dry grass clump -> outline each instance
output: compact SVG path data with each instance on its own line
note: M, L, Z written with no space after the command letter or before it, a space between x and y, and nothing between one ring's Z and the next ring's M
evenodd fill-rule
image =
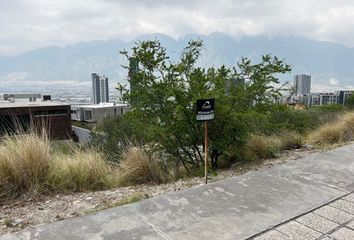
M31 193L35 194L47 192L66 191L76 191L99 190L111 188L120 185L127 185L150 182L159 183L165 182L169 180L169 172L165 164L158 160L154 155L150 155L145 151L140 148L132 147L127 148L119 165L112 165L105 160L103 155L92 149L83 148L61 142L50 142L45 135L40 136L33 133L14 136L7 136L0 140L0 199L8 199L15 198L23 194Z
M288 150L301 148L302 144L302 136L298 132L292 131L284 131L279 134L278 135L279 138L281 143L280 148L280 150Z
M270 136L253 134L251 135L243 149L242 154L246 160L256 160L270 158L274 158L280 151L300 148L302 144L302 139L300 134L296 132L289 131L285 131L278 134L274 134Z
M325 146L331 144L339 143L342 140L344 131L343 130L343 125L341 124L330 123L323 125L308 136L308 143L312 145L319 146Z
M353 141L354 139L354 112L350 112L350 113L345 114L343 118L343 131L344 129L343 136L343 141L347 142L349 141Z
M48 139L44 136L38 136L34 134L25 134L27 135L6 136L1 140L0 147L0 198L8 198L15 197L24 192L36 192L41 191L42 184L45 179L49 165L50 155L50 148Z
M160 183L168 181L168 172L164 165L156 159L156 157L150 155L142 149L137 147L127 147L123 155L118 167L116 171L117 180L117 184L121 186L133 185L136 184L152 182L156 183Z
M47 179L47 183L51 188L68 191L75 191L98 190L105 189L113 187L112 170L110 166L106 163L101 154L100 154L93 150L82 150L74 149L72 153L67 155L59 154L55 155L51 160Z
M353 112L349 113L346 113L342 118L330 123L321 126L313 132L309 134L308 139L308 143L315 146L320 147L325 147L332 144L338 144L346 142L353 141L354 139L354 113Z
M279 137L277 136L268 136L252 134L244 147L243 152L244 155L247 160L256 160L261 159L272 158L276 156L276 153L280 151L281 145L281 141Z
M38 135L34 133L11 136L6 136L0 140L0 199L10 199L18 197L23 194L29 194L34 197L38 194L49 191L75 191L98 190L105 189L113 187L115 182L113 178L114 172L112 168L104 159L101 154L91 149L81 149L72 145L64 148L61 146L56 146L55 142L50 142L46 135Z

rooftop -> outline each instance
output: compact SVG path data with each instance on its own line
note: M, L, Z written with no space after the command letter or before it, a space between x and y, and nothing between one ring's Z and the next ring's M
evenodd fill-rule
M58 102L48 101L36 100L38 101L31 102L27 99L15 99L15 102L5 101L0 101L0 109L3 108L10 108L29 107L37 107L56 106L69 106L70 104Z
M114 103L108 102L110 103L104 103L88 105L72 105L72 107L89 108L103 108L120 107L124 107L129 105L126 103Z

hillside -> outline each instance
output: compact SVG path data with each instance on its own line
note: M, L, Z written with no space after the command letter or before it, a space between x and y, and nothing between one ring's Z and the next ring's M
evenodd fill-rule
M114 81L126 79L126 70L121 67L125 60L119 53L120 50L131 48L137 40L158 38L167 49L169 54L173 59L178 56L182 49L190 39L201 38L205 44L205 50L199 62L200 66L218 66L222 64L232 66L243 56L258 59L260 55L270 53L284 59L294 67L291 75L285 76L285 80L291 80L294 74L303 73L312 74L314 84L330 85L329 80L333 78L339 80L338 85L342 87L354 85L352 80L354 73L354 50L335 43L314 41L300 37L275 37L271 38L262 36L236 39L222 33L216 33L206 36L188 35L181 39L175 40L166 35L156 34L144 35L132 41L128 42L117 40L82 42L61 48L53 46L35 50L13 57L0 57L0 84L11 81L14 85L19 81L47 81L62 80L85 81L89 80L91 71L107 75Z

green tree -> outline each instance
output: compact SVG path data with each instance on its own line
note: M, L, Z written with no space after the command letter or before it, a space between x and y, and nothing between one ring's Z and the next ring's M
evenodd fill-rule
M158 40L138 42L130 52L126 51L121 52L127 59L134 58L139 64L139 69L134 76L136 86L133 92L126 92L124 99L134 103L132 110L123 116L121 120L117 120L121 124L125 123L125 129L129 129L129 139L137 139L150 149L163 152L172 159L177 170L182 164L188 172L191 168L200 168L203 164L202 152L203 144L203 131L202 124L196 121L196 100L202 98L216 98L216 118L210 122L210 152L214 162L213 166L216 167L217 159L221 156L227 157L232 155L234 149L243 145L249 131L246 119L249 112L256 111L266 112L271 110L275 101L280 97L280 89L274 86L280 83L275 75L290 71L290 66L277 58L269 55L263 56L260 64L253 64L249 59L244 58L232 69L222 66L218 68L202 68L196 66L204 44L200 40L190 41L182 53L179 60L175 62L171 62L166 54L166 50ZM123 138L127 138L126 134L116 134L110 133L114 129L107 129L106 135L114 135L114 140L109 142L121 143Z
M347 98L345 102L345 106L349 108L350 109L354 109L354 94L351 95L351 96Z

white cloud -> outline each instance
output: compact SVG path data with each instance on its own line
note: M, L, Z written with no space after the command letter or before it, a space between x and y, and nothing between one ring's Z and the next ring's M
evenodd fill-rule
M329 84L334 86L338 86L340 83L340 81L338 79L332 78L330 79L329 80Z
M31 76L31 74L27 72L14 72L9 74L8 74L4 76L1 78L0 79L2 82L7 83L13 84L13 82L16 82L26 80L30 78Z
M292 0L183 0L178 1L172 0L138 0L134 1L122 0L52 0L14 0L10 1L0 0L1 5L0 12L0 55L11 55L35 48L50 45L65 45L80 41L118 38L128 40L145 33L164 33L177 38L189 33L208 34L217 31L226 33L236 37L255 35L299 35L314 39L332 41L354 47L354 2L350 0L308 0L304 1Z

